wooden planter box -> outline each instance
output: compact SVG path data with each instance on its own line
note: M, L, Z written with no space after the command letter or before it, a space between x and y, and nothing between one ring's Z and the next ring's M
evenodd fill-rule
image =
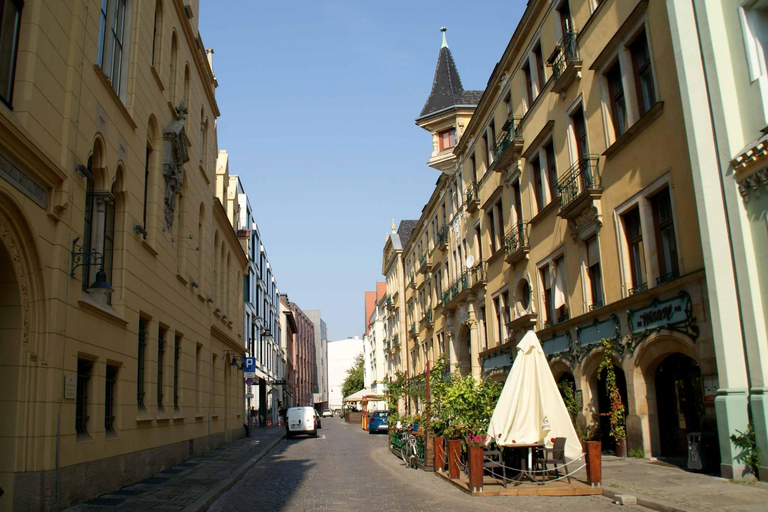
M434 437L434 470L435 472L444 470L445 450L444 437Z
M461 452L462 440L452 440L447 441L448 447L448 455L449 477L452 479L458 479L460 476L459 462L461 457Z
M484 448L481 446L468 446L468 453L469 479L469 488L471 493L482 493L483 489L483 473L484 469L483 465L484 457Z
M587 480L590 485L595 486L601 486L601 441L585 441L585 446L587 469Z

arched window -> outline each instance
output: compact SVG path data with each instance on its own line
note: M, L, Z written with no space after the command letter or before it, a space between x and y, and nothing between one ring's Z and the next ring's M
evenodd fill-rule
M152 58L151 62L153 66L159 66L161 61L162 30L163 20L162 0L156 0L154 25L153 34Z
M115 92L123 101L125 100L124 87L127 75L123 73L123 63L128 61L131 10L131 6L127 0L101 0L98 56L98 64L104 74L109 80Z
M92 153L89 159L85 174L85 186L84 223L82 239L82 250L83 254L96 253L100 255L100 264L92 264L89 256L83 257L82 288L86 292L95 279L97 272L103 268L106 272L108 266L107 282L111 281L111 271L114 241L114 197L111 190L106 189L108 185L107 174L104 164L104 154L103 143L100 138L95 141Z
M171 103L176 107L177 93L177 71L178 49L178 44L175 30L172 34L170 64L170 72L169 83Z

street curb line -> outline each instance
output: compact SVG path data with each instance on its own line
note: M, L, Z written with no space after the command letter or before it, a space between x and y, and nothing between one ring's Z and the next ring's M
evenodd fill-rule
M182 512L202 512L207 510L213 502L242 478L246 472L273 449L278 444L285 439L285 433L267 446L260 452L238 468L226 479L217 487L213 488L196 501L183 509Z
M603 486L602 495L611 499L614 500L617 495L630 493L636 497L637 505L653 510L661 512L692 512L692 509L684 508L668 504L668 503L658 499L640 495L625 490L619 491L613 491Z

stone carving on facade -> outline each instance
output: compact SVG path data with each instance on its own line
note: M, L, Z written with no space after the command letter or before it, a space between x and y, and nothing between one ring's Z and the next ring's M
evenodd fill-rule
M0 221L0 239L6 248L10 256L19 285L20 296L21 300L22 340L24 344L28 344L29 340L30 324L30 294L22 258L14 239L10 232L4 223Z
M164 217L165 225L169 231L172 231L177 198L183 188L184 170L184 164L189 161L185 128L185 124L187 113L187 108L183 100L176 108L178 119L174 120L163 133L163 164L162 171L165 182L164 205Z
M587 207L583 210L575 217L569 221L572 237L575 239L579 239L583 233L594 225L598 229L602 227L601 216L597 206L593 205Z
M738 183L739 192L744 202L748 203L750 199L750 195L754 193L756 198L760 198L760 186L762 185L768 192L768 166L756 172L747 178L744 179Z
M502 180L504 185L511 187L516 179L520 176L521 172L519 161L511 164L506 168L502 170Z
M455 325L460 326L466 324L469 318L468 302L462 300L457 306L455 314Z

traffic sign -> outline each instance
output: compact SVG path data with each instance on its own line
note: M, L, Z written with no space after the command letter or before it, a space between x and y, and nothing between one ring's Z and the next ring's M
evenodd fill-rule
M256 377L255 373L256 367L256 362L255 357L245 357L244 360L244 377L248 378L252 378Z
M286 380L284 379L280 379L270 382L270 385L275 386L279 386L286 385Z
M245 396L245 398L250 399L254 398L254 395L251 393L247 393Z
M246 385L250 386L253 385L254 382L252 378L247 378L245 381Z

